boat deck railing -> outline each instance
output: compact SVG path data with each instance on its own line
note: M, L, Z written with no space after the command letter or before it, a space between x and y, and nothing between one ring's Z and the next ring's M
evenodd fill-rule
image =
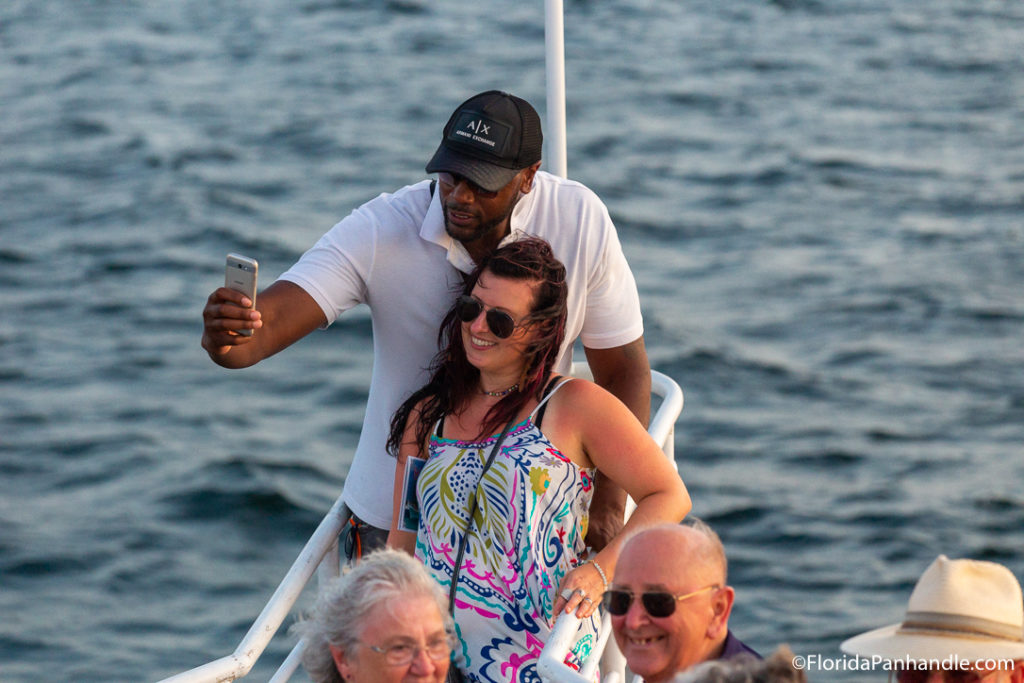
M276 634L315 574L319 584L324 583L340 575L339 535L352 514L340 496L322 520L260 614L234 651L228 655L163 680L158 683L217 683L236 680L248 674ZM592 674L600 658L591 657L581 673L562 664L579 621L572 615L565 615L559 619L538 663L540 675L550 683L581 683L594 680ZM675 381L660 372L652 371L652 395L661 399L652 416L648 430L668 458L674 462L674 425L684 405L683 392ZM601 652L600 663L603 682L619 683L625 679L625 663L610 633L610 619L606 613L601 630L602 635L595 652ZM269 683L285 683L299 667L304 644L299 640L272 677ZM573 376L589 377L589 367L577 362L573 367ZM633 501L627 501L627 516L632 513Z

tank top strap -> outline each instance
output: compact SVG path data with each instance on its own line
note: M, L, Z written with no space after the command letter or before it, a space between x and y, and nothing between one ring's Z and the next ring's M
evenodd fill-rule
M562 376L556 376L548 385L545 390L545 394L541 400L531 413L530 418L535 427L540 428L547 405L548 400L563 386L567 384L575 378Z
M442 415L437 421L433 429L433 435L438 438L442 438L442 432L444 425L445 416Z

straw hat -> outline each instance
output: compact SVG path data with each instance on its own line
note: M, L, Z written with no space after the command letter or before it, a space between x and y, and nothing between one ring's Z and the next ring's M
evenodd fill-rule
M1020 585L1008 569L996 563L963 559L951 560L941 554L922 575L911 594L903 622L870 631L846 640L840 647L845 653L869 657L878 656L888 660L905 659L941 659L955 654L963 660L994 658L1024 659L1024 602Z

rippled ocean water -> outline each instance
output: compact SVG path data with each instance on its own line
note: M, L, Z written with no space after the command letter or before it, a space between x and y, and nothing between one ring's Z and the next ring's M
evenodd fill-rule
M337 0L144 3L15 0L0 6L0 661L0 681L145 681L170 675L232 652L341 487L361 422L371 349L365 309L257 367L233 373L213 366L199 346L202 302L222 280L223 255L233 250L258 257L265 285L340 217L374 195L419 180L451 109L469 94L495 86L544 106L543 3ZM900 618L914 581L938 553L995 560L1024 576L1024 4L992 0L818 0L650 2L566 2L569 171L606 199L640 285L652 363L683 386L687 404L676 426L676 454L696 508L724 537L739 598L730 624L745 641L766 653L784 641L799 653L836 657L844 637ZM816 681L884 680L884 673L811 671ZM276 664L292 641L283 637L266 656ZM262 661L247 680L265 680L273 669Z

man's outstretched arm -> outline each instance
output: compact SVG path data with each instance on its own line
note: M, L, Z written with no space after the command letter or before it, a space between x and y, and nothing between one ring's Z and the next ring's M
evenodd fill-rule
M219 288L210 295L203 310L204 327L201 344L215 363L228 368L241 368L251 366L285 348L327 323L321 308L309 294L296 284L281 279L257 295L257 310L249 310L250 301L244 294L227 288ZM236 332L241 329L252 329L254 334L247 337Z

